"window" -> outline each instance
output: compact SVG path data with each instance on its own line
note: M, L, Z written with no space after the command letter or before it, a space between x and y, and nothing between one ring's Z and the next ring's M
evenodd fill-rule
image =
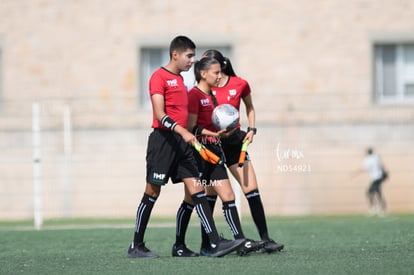
M149 80L153 72L158 68L166 65L169 61L169 47L144 47L140 49L140 55L141 63L140 61L139 92L139 96L140 108L147 110L151 110L151 103L149 97L149 90L148 92L149 84ZM196 60L200 58L200 55L209 49L217 49L227 57L230 52L230 47L215 47L197 47L196 52ZM195 80L193 67L187 72L182 72L185 84L187 87L187 89L191 89L195 84Z
M374 65L375 79L375 98L377 102L384 103L397 103L414 102L414 43L393 44L387 43L385 44L378 44L374 46L374 57L375 61Z

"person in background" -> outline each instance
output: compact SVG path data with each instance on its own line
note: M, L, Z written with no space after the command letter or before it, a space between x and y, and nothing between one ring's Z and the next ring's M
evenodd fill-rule
M368 189L366 193L367 195L368 201L370 208L370 215L374 215L383 216L386 214L386 202L383 196L382 191L382 185L384 181L388 178L388 173L385 169L379 156L374 152L373 148L369 147L366 151L366 154L362 163L361 167L354 172L354 176L360 174L364 171L368 173L371 182Z

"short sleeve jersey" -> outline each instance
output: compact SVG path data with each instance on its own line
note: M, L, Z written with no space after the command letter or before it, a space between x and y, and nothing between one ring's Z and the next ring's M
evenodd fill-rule
M222 104L230 104L234 106L238 110L240 109L240 105L241 99L251 94L251 90L249 85L247 81L237 76L230 76L228 82L222 87L212 87L212 91L216 98L219 105Z
M370 154L372 155L367 155L364 159L363 163L363 167L367 172L368 170L369 177L374 181L380 179L382 176L381 162L378 156L374 154Z
M188 110L188 100L187 89L184 83L183 78L180 74L175 74L161 67L152 74L149 84L149 90L150 96L157 94L164 96L165 112L169 117L175 121L181 126L185 128L187 127ZM153 117L152 128L158 128L167 130L167 128L162 125L156 118L154 110L153 111Z
M189 114L197 114L197 125L202 127L211 131L216 131L211 119L212 113L215 107L211 96L206 94L196 87L193 87L188 94L188 102L189 100L188 109Z

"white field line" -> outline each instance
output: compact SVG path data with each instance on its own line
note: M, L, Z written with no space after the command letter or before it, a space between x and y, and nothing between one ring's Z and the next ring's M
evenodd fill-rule
M104 223L100 224L76 224L70 225L72 224L60 225L44 225L39 231L56 230L75 230L104 229L126 229L130 228L133 229L135 225L131 223L122 223L118 224L114 223ZM0 226L0 231L34 231L36 230L33 225L29 225L25 226ZM151 222L148 224L148 228L175 228L176 224L173 222ZM190 222L189 227L199 227L200 223ZM219 226L225 225L225 222L216 222L216 225Z

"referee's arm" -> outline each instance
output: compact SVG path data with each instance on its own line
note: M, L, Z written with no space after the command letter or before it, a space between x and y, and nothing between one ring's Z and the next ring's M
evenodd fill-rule
M166 114L164 110L164 96L159 94L155 94L151 96L151 98L153 109L156 119L162 123L166 116ZM195 136L190 132L186 129L180 125L170 121L168 121L168 124L175 125L169 129L181 135L185 142L186 142L192 145L195 140Z

